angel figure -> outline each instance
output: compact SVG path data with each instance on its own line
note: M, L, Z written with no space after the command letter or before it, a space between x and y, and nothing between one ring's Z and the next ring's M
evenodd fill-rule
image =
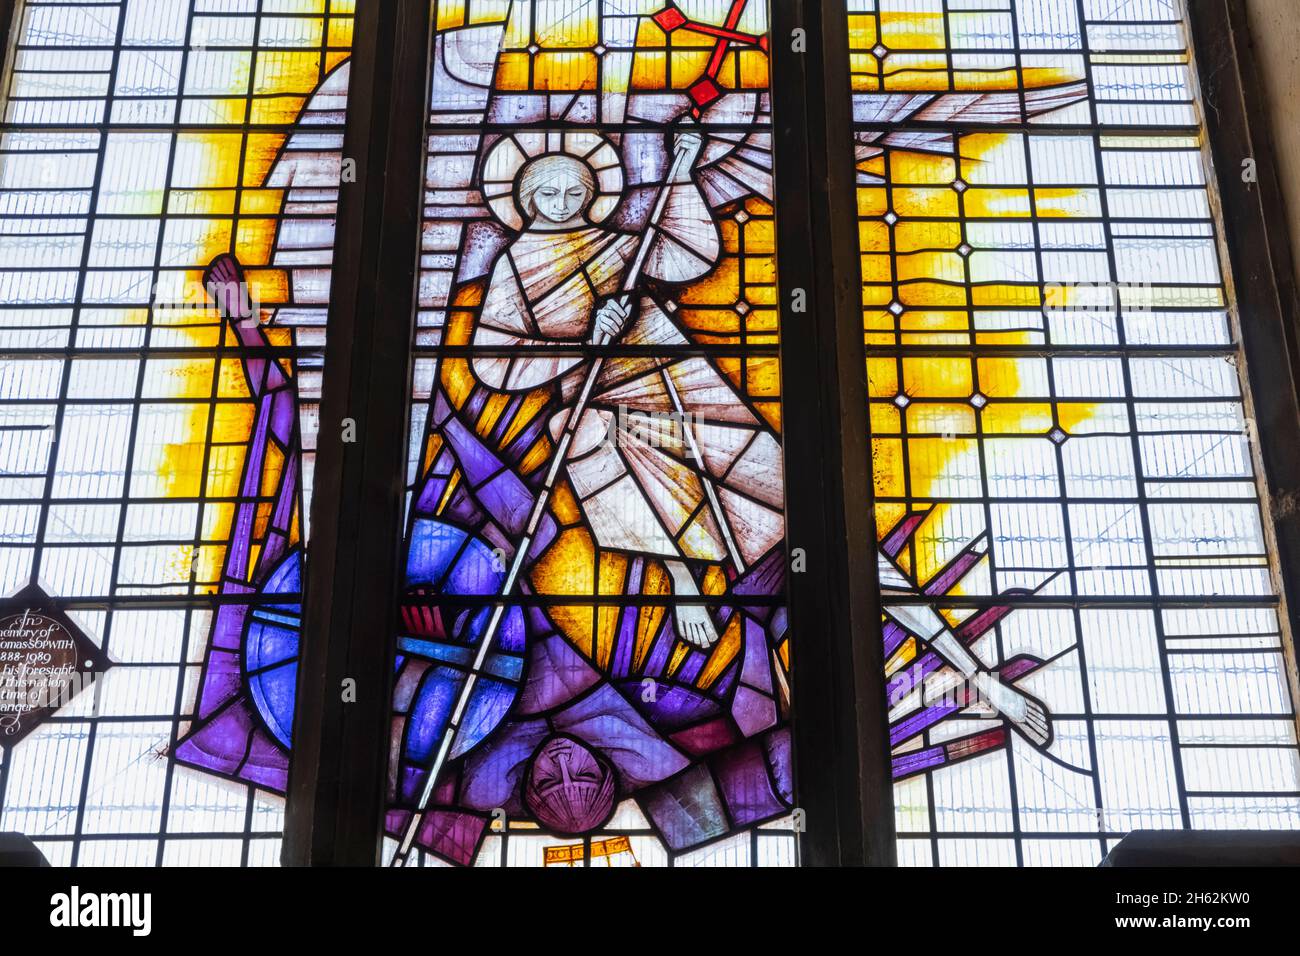
M604 549L661 560L672 582L677 635L702 650L718 641L718 629L704 603L691 564L722 564L738 575L781 542L783 536L781 455L778 441L721 372L705 358L686 354L691 340L671 319L670 288L707 276L721 258L720 236L712 211L694 178L704 140L688 131L676 137L675 161L659 198L660 207L640 235L605 227L590 213L599 189L596 174L583 157L562 151L545 152L520 167L513 198L524 227L495 261L472 340L481 351L471 364L477 379L495 391L524 392L556 381L562 401L548 425L557 444L595 360L587 346L617 346L606 351L568 449L563 467L597 544Z

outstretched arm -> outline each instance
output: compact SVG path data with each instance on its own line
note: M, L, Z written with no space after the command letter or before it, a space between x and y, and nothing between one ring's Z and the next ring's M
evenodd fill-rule
M972 653L944 619L928 604L890 603L890 596L916 592L893 562L878 550L878 569L885 614L899 625L922 639L941 660L960 674L991 706L1014 724L1035 745L1046 748L1052 741L1050 715L1042 703L1016 688L1002 683L1000 677L993 673Z

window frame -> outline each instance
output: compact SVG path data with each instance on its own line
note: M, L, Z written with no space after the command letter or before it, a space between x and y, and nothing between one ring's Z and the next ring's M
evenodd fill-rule
M3 29L4 42L0 47L0 77L8 67L8 59L17 39L14 32L16 7L18 0L0 0L0 25Z
M304 636L286 812L283 862L288 865L378 865L382 843L395 626L400 578L411 354L431 28L429 0L358 3L344 154L356 161L357 175L340 196L306 591ZM841 0L770 0L775 138L782 326L781 359L785 458L818 466L790 469L786 488L787 553L807 561L805 572L789 574L786 596L797 657L793 663L796 806L805 812L799 859L805 865L893 865L896 861L882 654L877 635L880 620L860 305L846 19ZM1217 201L1254 407L1264 441L1258 442L1287 628L1284 644L1293 699L1300 699L1294 641L1300 630L1300 507L1277 507L1300 501L1300 310L1278 170L1243 5L1226 0L1186 0ZM11 52L17 0L0 0L0 70ZM1255 161L1256 183L1235 175L1247 158ZM355 423L357 442L342 442L345 419ZM345 703L342 685L355 681L355 700ZM796 312L793 291L805 293ZM803 50L792 44L803 29Z
M1256 453L1263 464L1264 487L1260 505L1267 511L1266 532L1278 565L1280 615L1285 621L1283 642L1292 701L1300 724L1300 679L1297 675L1296 639L1300 632L1300 509L1289 506L1300 499L1300 306L1283 195L1266 109L1267 93L1256 68L1245 5L1231 0L1186 0L1193 58L1201 99L1212 201L1220 219L1232 296L1231 309L1236 313L1252 407L1257 427ZM1247 158L1255 161L1256 183L1246 182L1240 173Z

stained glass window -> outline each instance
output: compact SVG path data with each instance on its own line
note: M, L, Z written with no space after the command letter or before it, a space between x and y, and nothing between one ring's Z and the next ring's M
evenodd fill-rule
M1130 828L1293 828L1300 824L1300 772L1275 578L1252 445L1252 419L1239 360L1239 327L1220 247L1186 23L1175 0L847 0L871 430L900 860L916 864L1093 864Z
M433 4L433 32L405 573L394 702L387 861L492 865L767 865L794 862L789 732L789 651L782 600L784 556L766 4L757 0L557 0L512 3L442 0Z
M799 863L793 754L782 427L781 380L772 113L771 44L813 41L771 35L767 0L431 0L426 110L407 119L424 148L405 505L383 849L387 865L754 866ZM1252 321L1234 307L1182 0L844 0L879 582L887 700L899 859L906 864L1094 864L1132 828L1300 828L1300 754L1288 676L1294 665L1240 344ZM343 153L355 0L19 0L0 90L0 828L29 834L54 864L268 864L278 862L294 721L308 528ZM49 635L68 700L17 705L10 649L33 633Z
M26 1L14 13L0 143L0 593L10 595L32 585L62 608L113 664L98 682L10 747L0 738L0 829L26 832L55 864L245 864L278 862L293 696L305 506L310 491L353 14L353 0L128 0L90 3Z

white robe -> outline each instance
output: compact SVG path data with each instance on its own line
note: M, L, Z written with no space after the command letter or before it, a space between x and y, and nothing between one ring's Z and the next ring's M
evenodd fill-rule
M567 476L600 547L655 557L731 563L743 572L784 537L782 460L777 438L737 396L731 384L706 358L671 355L691 343L654 301L643 295L618 345L647 347L647 358L606 357L566 460ZM525 391L558 379L565 406L550 419L551 436L558 439L589 371L588 358L546 354L553 345L588 342L595 309L602 300L619 292L625 273L638 252L642 237L591 226L569 231L529 230L517 238L496 261L473 338L473 345L524 349L524 355L475 357L472 364L477 377L494 390ZM721 252L717 229L702 196L692 184L674 188L646 259L644 274L665 283L686 283L704 276L715 266ZM668 429L648 416L677 415ZM693 436L701 461L692 456L687 428Z

